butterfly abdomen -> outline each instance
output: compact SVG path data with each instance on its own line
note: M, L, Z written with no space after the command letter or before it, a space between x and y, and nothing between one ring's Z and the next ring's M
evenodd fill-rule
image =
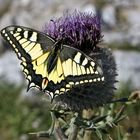
M55 51L51 52L51 53L48 58L47 61L46 65L47 63L47 71L49 75L50 73L54 68L57 64L57 61L58 57L57 52L53 52Z

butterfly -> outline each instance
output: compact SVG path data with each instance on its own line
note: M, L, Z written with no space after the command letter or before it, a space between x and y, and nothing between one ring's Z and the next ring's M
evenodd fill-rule
M67 93L72 90L76 87L86 85L102 82L105 80L103 73L102 67L94 60L81 51L71 46L63 44L63 42L59 41L55 41L52 37L42 32L32 29L26 27L18 26L9 26L1 30L1 34L4 39L10 44L17 55L18 58L21 62L22 69L25 76L28 81L28 86L27 91L33 87L37 87L39 90L47 92L51 97L53 99L57 95L63 94Z

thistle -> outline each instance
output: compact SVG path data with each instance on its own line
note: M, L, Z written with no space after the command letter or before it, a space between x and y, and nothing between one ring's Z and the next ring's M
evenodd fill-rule
M95 48L101 40L102 39L101 30L100 18L91 13L90 14L78 12L76 11L72 13L67 13L63 15L64 16L57 19L50 20L50 22L49 23L45 25L44 29L43 29L45 33L46 33L56 40L57 41L61 39L63 40L63 43L79 49L85 52L85 50L91 50L95 49Z
M101 31L100 18L95 15L86 13L82 13L76 11L72 13L67 13L62 17L57 19L49 20L51 21L47 24L46 24L44 28L44 32L50 36L55 40L57 41L62 40L62 43L78 49L90 57L97 63L99 64L101 68L100 68L103 73L104 77L104 82L94 83L90 85L89 85L83 89L82 88L81 86L76 88L74 92L71 92L67 94L59 95L59 96L55 98L56 103L64 107L69 108L72 110L80 110L85 109L92 108L108 103L112 99L114 91L114 87L116 72L116 67L113 56L112 55L109 49L105 48L101 48L99 44L101 41L103 36L101 35Z

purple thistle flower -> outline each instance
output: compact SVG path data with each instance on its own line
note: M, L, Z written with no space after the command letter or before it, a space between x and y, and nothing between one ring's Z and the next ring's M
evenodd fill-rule
M73 89L68 91L67 93L61 94L55 98L56 103L62 106L65 106L73 110L79 110L91 108L95 107L100 106L109 102L110 102L113 97L115 88L114 86L116 75L116 67L114 59L109 49L99 47L99 44L102 38L101 31L100 19L96 16L91 13L90 14L86 13L82 13L76 11L71 14L70 13L64 14L64 16L60 18L53 20L50 21L44 28L44 32L50 36L56 41L62 40L63 44L76 48L80 50L87 55L93 59L95 63L98 63L103 74L104 78L104 82L94 82L91 84L80 86L73 87Z
M91 13L90 14L78 12L76 11L71 14L69 13L64 14L64 16L60 18L53 20L50 21L44 28L44 32L46 33L57 41L59 40L63 40L63 43L79 49L84 51L85 49L85 45L87 46L88 44L89 48L87 48L93 50L96 46L101 40L102 39L100 23L100 18L96 16Z

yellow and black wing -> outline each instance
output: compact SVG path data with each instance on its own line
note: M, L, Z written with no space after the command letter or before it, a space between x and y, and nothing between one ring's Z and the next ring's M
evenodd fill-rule
M59 94L68 92L68 91L73 89L73 87L80 86L87 84L89 85L99 82L103 82L104 80L104 78L102 68L99 64L85 54L79 50L72 47L66 45L62 45L61 49L58 51L58 55L57 60L53 69L49 74L48 77L48 79L54 83L56 85L52 87L51 92L52 90L54 94Z
M21 65L23 66L23 71L25 75L29 82L28 89L32 87L37 87L41 90L49 91L50 95L52 96L57 95L68 92L68 91L73 89L73 87L79 86L87 84L93 84L97 82L104 81L104 79L102 69L100 65L92 59L79 50L72 47L55 42L54 40L47 35L41 32L31 29L25 27L17 26L11 26L4 28L1 32L2 35L7 42L12 46L18 57L21 61Z
M9 26L1 30L1 34L6 41L11 45L17 55L17 56L21 61L22 68L27 80L29 81L28 88L28 89L32 87L36 87L40 89L42 88L42 81L45 85L45 82L49 82L47 80L48 73L47 75L46 64L47 63L45 63L52 50L52 48L54 44L55 43L53 39L43 33L26 27L18 26Z

